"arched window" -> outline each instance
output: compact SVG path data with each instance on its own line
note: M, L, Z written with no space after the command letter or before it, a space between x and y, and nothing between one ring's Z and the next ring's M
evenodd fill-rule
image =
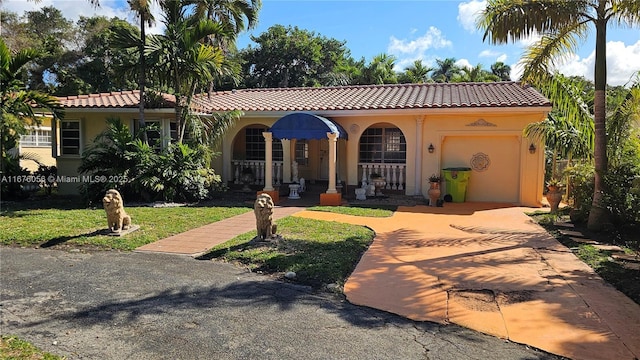
M399 128L391 127L372 127L365 130L360 138L359 155L360 162L365 163L406 163L406 142L405 137Z
M245 129L245 152L246 160L265 160L265 140L262 133L268 130L266 127L249 127ZM274 139L272 143L273 153L272 152L273 161L283 161L283 152L281 140Z

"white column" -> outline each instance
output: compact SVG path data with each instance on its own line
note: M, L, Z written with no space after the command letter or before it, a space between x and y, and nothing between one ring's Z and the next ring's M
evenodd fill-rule
M273 140L271 132L263 132L262 134L265 139L265 180L265 185L263 189L265 191L273 191L274 189L272 185L272 166L273 162L272 159L273 155L272 154L272 142Z
M291 165L292 161L290 148L291 146L291 140L287 139L282 139L283 159L283 183L291 183Z
M333 133L329 132L327 134L329 145L329 150L328 154L329 158L329 181L328 188L326 193L337 193L336 186L336 169L337 147L337 140L338 134Z
M416 139L415 162L415 180L414 195L421 195L422 173L422 156L424 147L422 133L423 120L424 116L416 117Z
M224 183L229 182L227 181L233 180L234 173L232 167L232 159L231 157L233 152L231 148L231 140L227 140L227 137L225 136L222 141L222 161L223 165L222 174L222 179Z

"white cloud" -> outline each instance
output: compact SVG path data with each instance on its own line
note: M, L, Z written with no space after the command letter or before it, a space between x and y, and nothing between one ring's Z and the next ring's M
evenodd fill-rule
M435 57L426 53L428 50L452 47L452 42L444 37L439 29L431 26L424 35L415 39L399 39L391 35L387 49L387 53L396 57L396 61L395 70L402 71L416 60L421 60L427 65L435 63ZM411 31L412 35L416 31Z
M480 58L484 58L495 59L494 63L495 62L503 62L503 63L507 60L508 56L508 55L502 52L497 51L493 50L488 50L488 49L480 52L478 56Z
M444 37L439 29L431 26L424 35L414 40L399 39L394 36L390 36L390 41L388 47L388 52L392 54L417 54L422 53L429 49L433 48L438 49L438 48L451 47L452 43Z
M607 43L607 81L609 85L625 85L640 69L640 41L630 45L626 45L622 42L618 41L611 41ZM595 51L584 58L574 55L557 67L558 71L568 76L583 76L588 79L593 81L594 77Z
M472 69L474 66L466 59L460 59L455 62L455 63L458 67L463 68Z
M494 58L500 56L501 53L497 51L491 50L484 50L480 52L481 53L477 56L481 57Z
M95 7L87 0L76 0L72 1L66 0L43 0L38 2L21 0L2 0L2 10L14 12L21 16L27 11L36 11L44 7L52 6L60 10L65 18L75 22L82 16L88 17L95 16L116 17L127 20L137 26L139 25L134 12L129 9L125 1L117 0L100 0L100 7ZM155 16L156 22L152 27L147 30L148 33L161 33L163 28L161 14L159 7L156 2L152 2L152 12Z
M458 5L458 14L457 19L464 29L472 33L476 32L476 20L480 14L480 12L486 8L486 1L472 0L468 2L463 2Z

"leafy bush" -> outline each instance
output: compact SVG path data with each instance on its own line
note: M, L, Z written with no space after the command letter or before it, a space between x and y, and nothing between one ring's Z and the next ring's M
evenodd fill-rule
M198 201L208 198L211 189L217 189L221 179L208 164L211 155L208 148L202 145L171 144L159 154L154 148L140 140L133 137L126 126L118 119L107 119L108 128L100 134L83 154L82 163L79 170L84 173L102 177L112 181L97 181L83 184L83 194L89 202L99 202L106 190L110 188L118 189L128 200L149 201L159 200L170 201Z
M568 185L570 188L570 198L572 201L572 208L571 217L573 222L582 222L587 220L593 199L594 185L594 166L590 163L579 163L566 169L565 172L568 178Z
M47 194L51 195L52 191L56 184L55 180L57 176L57 166L48 166L41 164L38 168L34 173L37 178L42 179L40 185L45 189Z
M610 212L612 216L612 220L616 225L640 222L640 141L637 139L628 141L621 145L619 149L616 153L617 156L610 159L610 165L609 170L604 179L607 189L603 197L604 204Z
M0 198L4 200L13 199L24 199L28 197L29 193L23 189L22 181L17 181L30 174L28 170L20 166L20 157L6 156L1 158L0 159L2 165L0 173Z

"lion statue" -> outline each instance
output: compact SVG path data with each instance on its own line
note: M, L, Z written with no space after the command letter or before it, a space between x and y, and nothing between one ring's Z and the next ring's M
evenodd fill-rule
M118 191L114 189L110 189L105 194L102 200L105 211L106 211L109 231L118 232L129 229L131 225L131 217L127 215L124 209L122 197Z
M269 240L274 234L275 236L277 226L273 222L272 214L273 214L274 203L270 195L264 193L259 195L258 195L254 205L254 211L256 219L257 231L257 240Z

